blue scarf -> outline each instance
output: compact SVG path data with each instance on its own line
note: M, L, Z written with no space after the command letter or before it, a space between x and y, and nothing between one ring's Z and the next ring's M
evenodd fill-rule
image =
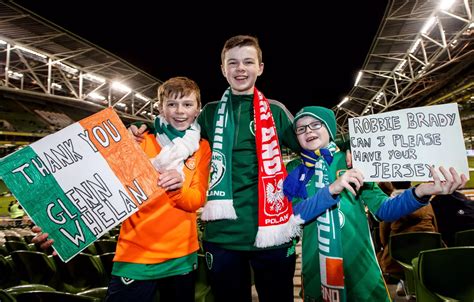
M288 175L284 183L284 194L291 200L296 197L306 199L308 196L306 188L306 185L314 174L314 169L315 163L319 160L324 160L329 167L333 160L334 153L339 150L337 146L334 142L330 142L327 147L313 151L303 149L300 155L301 155L302 164L298 166L290 173Z

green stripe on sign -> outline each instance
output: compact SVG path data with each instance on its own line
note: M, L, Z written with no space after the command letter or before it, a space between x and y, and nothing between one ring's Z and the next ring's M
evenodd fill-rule
M44 232L49 233L49 238L55 240L54 247L62 259L66 261L93 242L96 238L82 220L80 211L74 206L65 194L63 190L42 160L38 156L31 147L26 147L2 159L0 167L1 176L6 184L28 214L32 218L36 225L40 226Z

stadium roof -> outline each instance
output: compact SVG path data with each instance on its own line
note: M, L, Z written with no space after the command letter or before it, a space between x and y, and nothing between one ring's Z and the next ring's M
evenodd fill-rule
M97 111L108 106L113 106L122 116L135 119L148 120L153 118L153 105L156 100L156 89L162 82L156 78L121 59L115 55L56 25L11 1L0 1L0 59L2 63L0 73L5 75L0 80L0 90L6 92L10 91L58 101L82 108Z
M354 86L346 97L334 108L338 121L343 133L347 133L348 118L405 108L447 102L473 101L474 81L472 64L474 60L473 43L474 34L473 11L474 5L472 0L440 1L418 1L390 0L382 22Z
M420 1L390 0L384 17L355 85L344 99L334 108L341 133L347 133L347 118L403 108L447 102L473 101L473 39L474 35L473 14L474 0L432 0ZM0 70L4 77L0 78L0 92L21 94L63 103L92 111L97 111L111 105L124 117L140 120L149 120L153 119L156 90L161 81L105 50L52 23L11 1L1 1L0 6L0 61L6 62L0 68L7 66L7 72ZM464 120L472 120L470 106Z

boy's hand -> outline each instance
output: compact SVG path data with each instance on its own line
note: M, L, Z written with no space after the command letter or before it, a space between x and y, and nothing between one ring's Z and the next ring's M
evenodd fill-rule
M171 169L164 172L160 174L158 182L158 185L162 187L165 191L174 190L181 188L183 185L184 180L180 173L176 170L175 169Z
M467 177L463 174L459 175L455 169L451 167L448 172L444 167L440 167L439 169L446 181L441 181L438 174L434 168L430 166L430 171L433 177L433 182L420 184L415 188L415 192L416 196L421 197L429 195L445 195L452 194L456 190L464 187L467 182Z
M363 175L359 170L355 169L349 169L334 182L329 186L329 191L332 195L336 195L341 193L345 188L355 196L357 191L361 188L364 182L363 179L364 179Z
M144 133L145 133L147 129L147 125L146 124L142 124L139 129L136 125L131 125L128 129L128 130L132 137L137 143L141 143L144 139Z
M42 233L42 229L38 226L33 226L32 229L33 232L37 234L35 236L32 240L32 242L39 245L41 249L46 250L51 247L54 242L54 240L52 239L48 239L49 234L47 233ZM53 251L53 255L57 255L56 251Z

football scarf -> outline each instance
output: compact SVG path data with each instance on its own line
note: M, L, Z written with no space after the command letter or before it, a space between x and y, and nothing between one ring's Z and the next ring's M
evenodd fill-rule
M280 245L299 235L300 227L292 213L292 207L283 193L283 182L287 174L282 158L276 129L268 100L255 87L253 100L256 144L256 153L258 160L259 172L258 195L258 230L255 242L255 246L262 248ZM215 114L215 134L212 150L210 187L208 193L208 200L202 214L202 220L238 219L233 207L232 186L232 153L235 128L230 98L232 93L229 87L222 97Z
M160 115L155 119L156 139L162 149L160 152L155 158L151 159L153 166L161 173L170 169L176 169L184 179L184 174L183 169L185 160L197 151L199 147L200 135L200 127L196 120L191 124L189 128L184 131L180 131L176 129L165 120L165 118Z
M289 199L300 198L306 199L308 196L306 188L307 184L314 174L314 169L315 165L322 156L328 165L331 165L334 153L340 150L334 142L330 142L326 149L324 148L313 151L302 149L300 154L301 156L302 164L298 166L289 174L285 180L284 193Z
M323 301L346 301L346 296L344 284L343 257L341 235L341 227L339 217L339 203L338 205L328 209L316 219L317 228L324 231L319 232L318 245L320 269L321 287ZM315 176L319 177L316 181L316 190L322 187L327 186L334 181L329 172L329 162L332 162L332 158L328 163L324 156L319 156L314 167ZM328 145L328 149L336 152L339 150L333 141Z

